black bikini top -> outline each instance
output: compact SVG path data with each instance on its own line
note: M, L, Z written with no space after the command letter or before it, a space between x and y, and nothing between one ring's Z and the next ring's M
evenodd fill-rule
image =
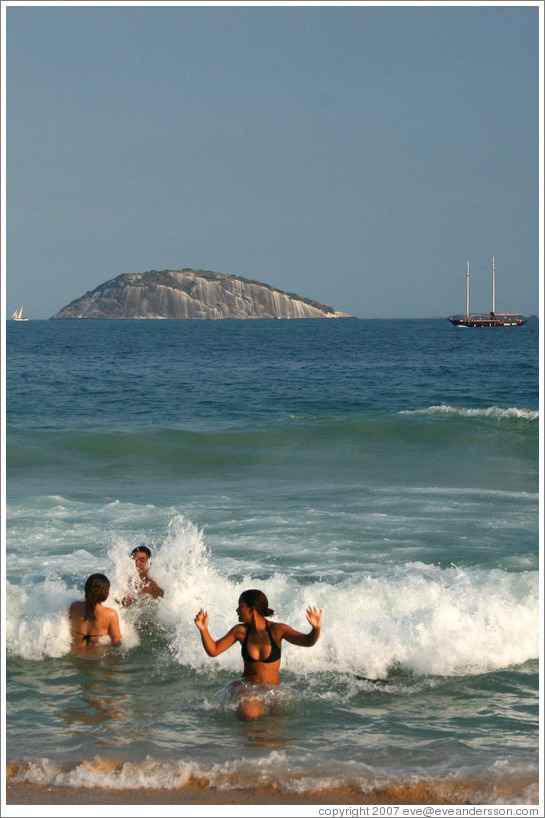
M82 642L84 642L88 645L90 644L90 640L93 638L100 638L101 636L105 636L109 634L84 634L80 632L78 632L74 630L73 633L78 635L82 637Z
M241 652L244 662L253 663L257 662L272 663L281 659L281 650L278 644L273 639L268 622L266 624L266 628L271 644L271 651L268 657L264 659L256 659L251 656L248 651L247 644L249 628L246 625L246 633L242 645Z

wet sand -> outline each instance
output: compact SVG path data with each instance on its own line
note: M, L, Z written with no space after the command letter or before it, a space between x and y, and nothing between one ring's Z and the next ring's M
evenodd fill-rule
M165 790L161 789L138 789L124 790L52 787L27 784L13 784L6 787L6 805L86 805L90 804L115 805L217 805L312 805L344 803L349 804L361 804L361 792L355 800L339 801L334 793L324 793L323 797L311 796L289 795L276 792L252 791L241 789L225 791L194 789Z

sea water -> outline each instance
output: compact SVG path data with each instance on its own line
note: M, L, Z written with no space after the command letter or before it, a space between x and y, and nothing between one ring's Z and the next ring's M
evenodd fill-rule
M6 751L18 779L74 787L179 787L191 781L218 788L273 786L287 794L350 787L361 794L402 792L408 784L425 784L428 799L470 803L535 803L538 796L539 504L538 320L519 328L470 330L439 320L345 320L271 321L38 321L7 326ZM321 639L310 650L283 643L281 686L271 694L266 714L255 722L240 722L224 689L243 669L237 645L214 660L206 655L193 620L201 606L210 612L210 631L216 639L235 624L238 594L253 586L264 590L277 620L307 632L306 605L324 609ZM110 602L119 612L124 644L92 659L72 656L67 610L71 601L82 598L85 579L98 571L111 579ZM152 574L165 591L164 598L142 610L118 605L134 570L129 551L144 542L153 550Z

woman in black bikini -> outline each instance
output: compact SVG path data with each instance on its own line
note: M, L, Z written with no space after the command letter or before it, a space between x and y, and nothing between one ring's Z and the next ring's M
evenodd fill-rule
M87 580L85 586L85 600L71 603L69 613L72 631L73 645L75 649L85 650L97 647L100 643L101 637L108 637L113 645L118 645L122 642L118 614L114 609L103 606L102 603L109 597L110 583L107 577L102 574L93 574Z
M272 616L274 612L269 608L267 598L263 592L253 589L242 593L239 599L237 613L240 624L234 626L227 634L216 641L212 639L208 630L209 614L201 608L194 621L201 634L203 646L208 655L214 657L220 654L237 642L241 643L241 650L244 666L243 679L233 683L233 690L239 699L238 712L243 718L250 719L256 718L264 712L263 696L259 696L258 686L278 685L281 656L280 644L283 639L295 645L307 647L313 646L319 638L322 622L322 611L311 605L306 610L306 617L312 628L309 634L304 634L283 623L268 622L266 618ZM249 685L257 687L249 691Z

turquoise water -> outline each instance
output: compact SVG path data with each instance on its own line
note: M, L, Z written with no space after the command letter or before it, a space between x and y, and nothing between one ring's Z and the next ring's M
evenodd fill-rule
M32 322L7 326L7 756L28 780L79 786L182 786L192 775L220 787L274 785L291 792L349 785L364 792L414 781L430 782L438 797L453 785L474 803L532 803L537 797L538 743L538 501L539 497L538 322L507 330L470 331L439 321L294 321ZM315 603L325 610L321 640L311 649L284 646L280 688L260 722L240 723L221 691L242 669L236 647L214 660L205 655L192 619L201 605L209 610L212 636L219 637L235 623L238 594L247 587L263 588L277 619L305 631L304 607ZM131 574L130 549L144 541L153 549L153 573L166 592L163 600L145 614L119 610L125 645L92 661L71 658L66 610L91 572L104 571L112 581L111 599L122 594Z

